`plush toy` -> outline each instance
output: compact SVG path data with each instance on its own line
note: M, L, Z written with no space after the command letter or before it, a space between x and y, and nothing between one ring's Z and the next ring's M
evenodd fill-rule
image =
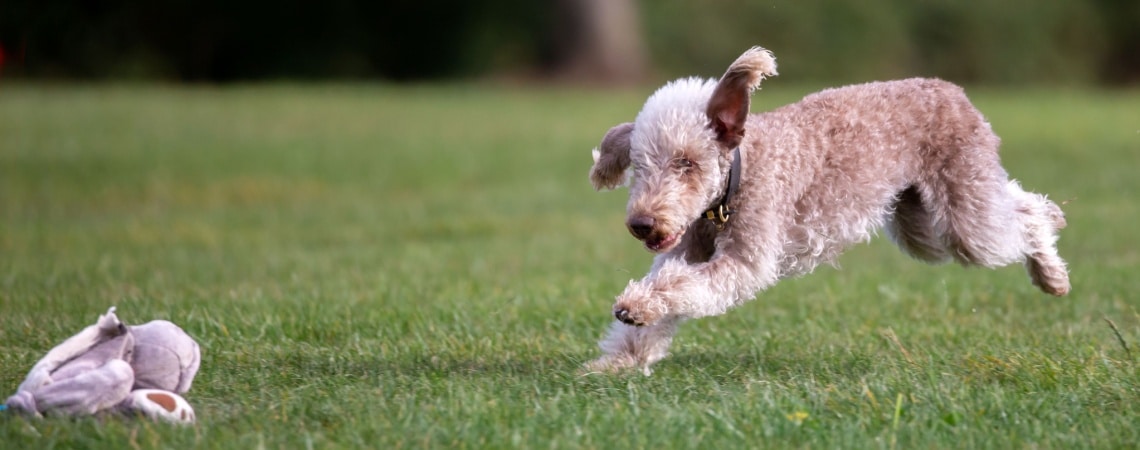
M178 326L168 321L158 320L135 326L126 326L115 316L115 308L111 307L97 322L54 348L33 367L15 394L5 402L8 409L39 417L44 414L77 416L107 411L143 415L153 419L179 423L195 422L194 410L180 395L188 391L200 365L200 350L198 344Z

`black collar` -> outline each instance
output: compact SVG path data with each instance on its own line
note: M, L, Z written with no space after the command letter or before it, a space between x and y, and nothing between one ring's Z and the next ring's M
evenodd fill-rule
M724 195L716 205L705 211L705 218L715 223L718 230L722 230L727 222L735 211L729 208L728 204L738 188L740 183L741 164L741 158L739 146L733 152L733 160L731 164L727 188Z

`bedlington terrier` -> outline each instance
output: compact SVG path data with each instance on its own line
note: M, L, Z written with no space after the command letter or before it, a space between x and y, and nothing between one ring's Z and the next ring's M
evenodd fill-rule
M732 63L720 80L687 78L670 82L650 96L633 123L620 124L609 130L596 150L589 177L596 190L611 189L629 183L626 227L656 256L646 277L630 282L613 305L615 320L599 345L605 354L585 366L588 371L613 371L635 367L649 375L649 366L665 357L678 325L686 319L719 314L750 299L779 280L808 273L820 264L832 262L847 246L869 239L880 226L908 255L931 264L955 260L961 264L994 267L1023 262L1034 285L1050 295L1064 296L1070 289L1066 265L1056 250L1057 232L1067 224L1060 208L1042 195L1024 191L1000 166L998 137L959 87L943 80L919 78L862 84L825 90L770 112L749 115L750 96L764 78L778 74L772 52L755 46Z

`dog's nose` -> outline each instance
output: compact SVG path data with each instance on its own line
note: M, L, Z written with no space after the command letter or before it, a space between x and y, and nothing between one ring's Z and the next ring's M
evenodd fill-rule
M637 216L629 219L627 226L631 233L632 234L639 239L644 239L648 237L652 231L655 221L652 217L644 216Z

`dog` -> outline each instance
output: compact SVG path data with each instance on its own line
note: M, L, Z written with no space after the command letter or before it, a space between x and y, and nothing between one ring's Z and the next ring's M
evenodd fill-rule
M597 191L629 184L626 228L656 256L646 277L631 281L612 306L615 319L600 346L604 355L586 364L586 371L612 372L634 367L650 375L650 366L665 357L678 325L686 319L722 314L784 278L806 274L822 263L830 263L851 244L867 241L880 228L907 254L928 264L955 261L966 266L998 267L1022 261L1034 285L1047 293L1061 297L1070 291L1067 267L1056 250L1057 232L1067 225L1060 207L1042 195L1024 191L1002 168L998 153L999 139L959 86L942 80L919 78L862 84L824 90L770 112L749 114L751 96L764 78L777 75L773 53L756 46L743 53L719 79L684 78L668 83L649 97L634 121L610 128L594 152L589 178Z

